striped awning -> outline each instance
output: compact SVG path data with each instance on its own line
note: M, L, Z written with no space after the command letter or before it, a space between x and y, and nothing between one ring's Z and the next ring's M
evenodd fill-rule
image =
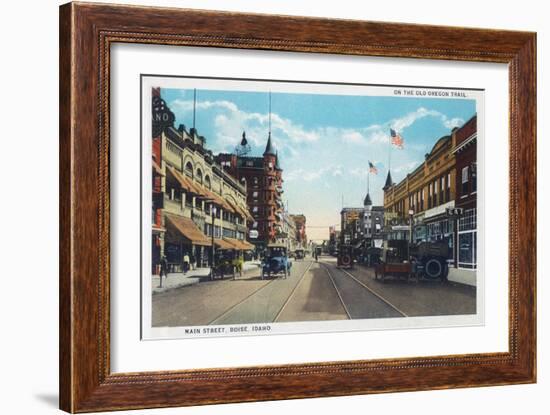
M178 233L186 239L188 239L192 244L196 245L207 246L211 246L211 242L209 238L204 234L190 218L180 216L171 214L165 213L167 221L167 225L173 228Z
M254 245L246 241L238 239L232 238L223 238L230 243L236 248L233 249L242 250L252 250L255 248Z
M167 166L167 169L178 182L183 189L188 192L199 196L203 196L202 190L199 185L193 182L193 180L187 177L171 166Z
M228 239L226 238L222 239L215 239L214 242L215 246L219 249L224 250L231 250L238 249L233 244L226 240Z

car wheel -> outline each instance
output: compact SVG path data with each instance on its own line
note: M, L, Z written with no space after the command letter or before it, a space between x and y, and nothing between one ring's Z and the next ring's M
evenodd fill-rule
M438 259L432 258L426 262L425 267L425 273L428 278L432 279L436 279L441 277L443 273L443 267L441 263Z

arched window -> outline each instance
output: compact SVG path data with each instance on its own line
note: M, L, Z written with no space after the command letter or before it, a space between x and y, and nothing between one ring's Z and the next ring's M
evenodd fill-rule
M211 181L209 175L206 175L204 179L205 186L209 189L211 189Z
M189 160L185 166L186 173L188 173L192 178L193 176L193 166L191 162Z
M199 167L196 172L196 177L197 181L201 184L203 183L203 174L201 169Z

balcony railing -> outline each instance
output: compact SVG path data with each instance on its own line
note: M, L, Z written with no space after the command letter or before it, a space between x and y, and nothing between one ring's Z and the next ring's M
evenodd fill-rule
M175 199L173 200L166 197L165 196L164 203L164 209L169 212L176 213L181 213L183 210L181 204L182 204L181 200L177 200Z

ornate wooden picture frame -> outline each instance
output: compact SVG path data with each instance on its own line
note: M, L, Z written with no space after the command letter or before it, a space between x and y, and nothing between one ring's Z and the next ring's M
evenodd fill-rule
M280 16L244 14L176 9L71 3L60 7L60 408L69 412L83 412L329 396L527 383L536 381L536 33ZM187 46L390 57L505 63L509 69L509 161L510 165L509 212L509 352L412 358L293 364L272 366L134 373L112 373L110 367L110 132L110 49L116 43Z

